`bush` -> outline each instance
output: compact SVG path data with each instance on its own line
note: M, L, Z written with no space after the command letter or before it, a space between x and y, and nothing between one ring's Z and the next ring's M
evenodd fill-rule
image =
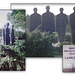
M19 31L15 31L15 38L16 36L19 40L23 40L24 39L25 41L25 32Z
M15 41L14 50L16 52L18 52L18 54L21 58L22 60L22 58L25 59L25 50L26 52L25 44L25 40L17 40Z
M65 39L66 42L71 42L71 34L69 33L70 34L66 34Z
M32 56L38 57L42 56L43 57L50 56L51 57L55 56L53 54L53 50L52 52L53 48L52 44L54 35L49 33L50 32L41 32L40 30L36 29L36 30L32 32L27 34L26 37L26 56L31 57L31 56L34 57Z
M51 42L55 43L53 44L58 43L58 34L59 33L55 32L51 35L53 35L53 41Z
M59 50L61 57L63 53L63 45L71 45L71 42L62 42L60 45L59 43L58 52Z
M3 71L10 71L8 70L13 71L21 71L25 70L25 40L16 40L15 43L16 44L12 46L10 45L1 45L0 48L1 49L0 52L1 61L0 62L0 70Z

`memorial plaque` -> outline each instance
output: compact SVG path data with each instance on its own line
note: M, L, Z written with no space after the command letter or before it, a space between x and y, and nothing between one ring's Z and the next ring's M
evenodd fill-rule
M63 72L75 72L75 45L63 45Z

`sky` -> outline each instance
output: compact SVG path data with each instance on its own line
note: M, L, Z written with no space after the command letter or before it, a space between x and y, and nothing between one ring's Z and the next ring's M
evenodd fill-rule
M42 14L46 12L46 8L45 10L46 6L50 6L50 10L53 14L54 12L54 15L56 15L60 13L59 9L62 7L64 8L64 13L68 15L71 15L69 14L73 13L73 8L75 5L75 4L69 4L71 3L67 4L61 4L63 3L59 4L61 3L57 4L58 3L54 4L55 3L51 4L13 4L11 5L11 9L25 9L26 10L26 14L31 15L33 12L33 8L37 7L36 8L39 10L37 12L42 15Z
M0 28L3 28L6 23L8 23L7 16L7 14L13 12L10 10L0 10Z

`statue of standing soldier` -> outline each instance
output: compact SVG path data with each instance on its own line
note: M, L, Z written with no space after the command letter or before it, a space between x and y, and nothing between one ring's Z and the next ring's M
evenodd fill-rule
M9 35L10 31L9 27L9 23L7 23L6 32L6 45L9 45L10 43L10 36Z
M54 31L55 33L55 27L54 18L54 14L49 11L50 9L50 7L48 6L46 6L46 13L43 13L42 18L42 31L44 31L48 32L48 31L52 34Z
M59 13L56 17L56 30L58 33L58 38L59 42L64 42L66 29L66 25L68 24L68 20L67 15L63 13L63 10L65 9L61 8L60 9L60 15Z
M11 41L12 45L13 45L15 41L14 32L14 25L12 25L11 32Z
M72 43L75 44L75 7L73 8L74 12L70 15L70 21L71 31L72 39Z
M37 13L37 10L39 9L35 8L34 7L34 12L30 17L30 30L31 32L35 30L41 23L41 15Z
M3 43L5 46L6 42L6 35L5 37L6 33L6 25L4 25L3 32Z

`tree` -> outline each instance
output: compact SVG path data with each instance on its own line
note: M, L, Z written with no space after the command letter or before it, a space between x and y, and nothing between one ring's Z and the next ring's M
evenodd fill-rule
M25 14L25 10L13 10L11 14L12 25L13 23L15 26L15 28L25 30L25 25L26 19Z

